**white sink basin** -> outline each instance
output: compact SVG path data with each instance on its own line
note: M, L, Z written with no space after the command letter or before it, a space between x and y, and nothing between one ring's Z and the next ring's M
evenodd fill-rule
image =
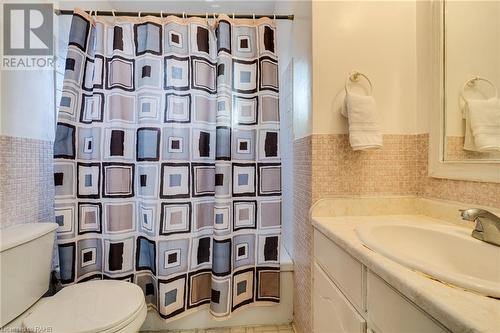
M374 224L357 226L356 231L361 241L369 248L409 268L426 274L443 282L488 296L500 298L500 248L473 238L467 229L453 226L433 224Z

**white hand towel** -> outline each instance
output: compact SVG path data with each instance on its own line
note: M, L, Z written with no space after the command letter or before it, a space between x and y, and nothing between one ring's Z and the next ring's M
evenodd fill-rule
M379 126L377 117L376 104L373 97L354 94L350 92L347 92L345 100L345 105L349 126L349 136L350 144L353 150L362 150L382 147L382 135Z
M468 118L467 112L466 111L465 122L465 132L464 145L463 149L465 150L472 151L477 151L477 149L474 142L474 138L472 132L470 124L470 120Z
M467 99L467 106L466 129L466 137L469 127L473 138L473 145L476 151L483 152L496 151L500 151L500 99L496 98L492 98L488 99ZM470 150L470 140L466 140L467 144L463 148Z

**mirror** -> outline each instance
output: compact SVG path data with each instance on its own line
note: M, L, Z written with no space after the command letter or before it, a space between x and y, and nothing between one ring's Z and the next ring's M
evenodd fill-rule
M443 69L444 112L443 147L442 161L447 162L500 163L500 100L497 92L500 87L500 1L446 1L444 4L443 27L444 36Z

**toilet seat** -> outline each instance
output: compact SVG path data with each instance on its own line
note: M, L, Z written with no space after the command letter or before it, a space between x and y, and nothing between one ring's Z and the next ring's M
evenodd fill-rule
M30 329L38 327L50 327L54 333L62 332L67 333L91 333L99 332L104 333L132 331L132 327L127 330L127 326L136 326L140 327L146 315L147 310L142 289L134 284L122 281L110 280L98 280L81 283L64 288L54 296L48 298L46 302L37 307L22 320L23 327Z

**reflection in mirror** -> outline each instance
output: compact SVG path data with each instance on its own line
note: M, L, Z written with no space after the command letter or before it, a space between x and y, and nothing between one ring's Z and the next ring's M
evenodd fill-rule
M500 100L497 92L500 87L500 1L446 1L444 15L445 28L444 63L444 103L445 107L444 136L444 161L500 162Z

